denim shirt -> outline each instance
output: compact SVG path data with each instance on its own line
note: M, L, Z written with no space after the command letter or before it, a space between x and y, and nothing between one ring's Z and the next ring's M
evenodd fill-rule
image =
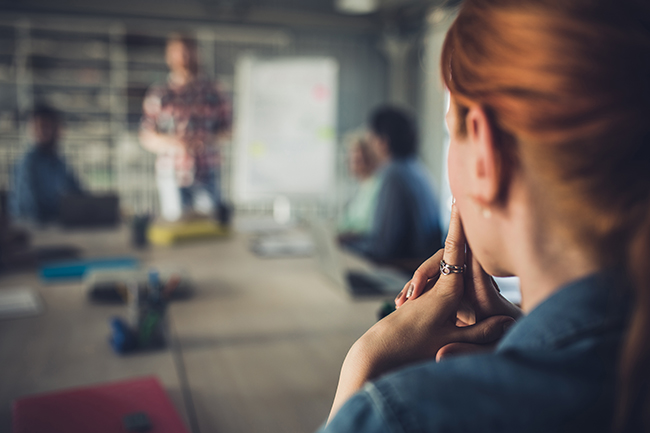
M486 432L611 432L612 407L614 403L617 358L625 327L629 303L622 289L621 278L611 273L600 273L571 283L557 291L509 330L493 353L453 357L438 363L431 361L405 368L368 384L345 404L329 424L321 428L320 433L367 432Z
M16 218L34 220L40 222L45 222L55 219L58 215L60 199L67 194L78 194L83 191L76 177L69 169L63 157L52 151L45 151L35 146L29 151L24 156L16 165L14 172L14 183L10 198L10 203L12 216Z

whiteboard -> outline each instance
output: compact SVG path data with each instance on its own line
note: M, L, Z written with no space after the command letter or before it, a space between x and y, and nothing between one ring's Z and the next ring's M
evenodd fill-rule
M234 139L235 148L233 198L238 202L257 202L271 200L278 196L286 196L292 198L316 198L328 195L334 190L335 168L338 64L334 59L326 57L296 57L260 58L245 56L239 59L236 68L235 132Z

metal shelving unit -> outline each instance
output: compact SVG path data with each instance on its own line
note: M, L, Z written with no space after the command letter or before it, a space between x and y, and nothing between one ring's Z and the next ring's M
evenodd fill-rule
M31 146L31 138L27 126L27 116L37 103L46 103L61 111L64 117L64 131L61 143L61 151L80 178L85 188L91 191L115 190L114 148L117 139L125 129L126 110L125 105L126 67L122 41L123 27L119 24L89 25L82 22L56 22L44 19L20 19L12 22L0 22L0 85L14 90L15 96L11 102L0 107L0 188L11 188L12 170L16 160ZM7 53L9 58L7 62L3 61Z

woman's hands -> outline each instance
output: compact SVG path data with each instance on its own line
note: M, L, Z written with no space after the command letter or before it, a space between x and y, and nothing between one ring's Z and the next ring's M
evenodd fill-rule
M468 245L465 245L465 262L467 266L464 279L465 284L463 298L457 314L457 323L462 326L476 323L492 316L499 315L509 316L515 319L520 318L522 314L521 310L502 296L496 283L492 277L486 273L480 264L474 257ZM439 266L440 260L437 254L423 263L416 271L412 279L408 282L395 300L397 309L408 300L413 300L430 289L440 276ZM455 342L443 347L437 354L438 360L446 355L490 350L494 344L487 345ZM447 244L456 242L454 238L458 239L458 227L462 231L462 225L457 209L453 205L451 217L449 236L447 240ZM459 244L457 248L463 248Z
M435 358L440 349L452 343L487 344L498 340L515 320L510 316L493 314L474 324L458 321L457 317L459 310L463 309L463 303L482 296L466 295L464 274L439 275L439 264L441 259L452 266L465 264L465 238L457 211L453 208L449 231L444 250L440 250L419 269L413 279L418 286L417 296L411 296L409 302L402 303L400 308L377 323L354 344L344 361L330 419L349 397L361 388L366 381L374 379L388 372L416 362ZM484 312L482 307L474 309L482 316ZM486 306L492 306L491 296Z
M507 315L517 319L522 315L521 310L502 296L494 279L484 271L479 262L474 258L470 249L466 246L460 218L455 206L452 206L449 234L446 242L445 249L452 247L458 249L466 249L465 262L467 266L464 278L464 294L462 304L457 317L466 324L472 324L494 315ZM439 253L436 254L423 263L415 272L413 278L408 282L395 300L396 308L401 307L408 299L413 300L432 287L440 276L440 260Z

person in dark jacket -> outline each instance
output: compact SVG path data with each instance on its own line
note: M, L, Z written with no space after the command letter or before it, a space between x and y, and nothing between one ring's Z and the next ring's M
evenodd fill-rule
M380 160L381 166L378 176L380 184L376 208L370 232L366 235L344 240L343 244L355 252L381 263L410 262L414 263L413 269L441 247L441 231L439 217L439 206L432 182L426 169L417 157L418 143L418 134L415 121L408 111L392 106L383 106L376 109L369 118L369 140Z
M41 223L51 222L58 217L60 200L64 195L81 193L82 189L79 182L59 152L59 142L61 126L61 116L58 111L48 105L41 105L36 107L31 116L30 123L34 138L34 146L19 160L14 169L14 180L10 198L10 209L13 217Z

